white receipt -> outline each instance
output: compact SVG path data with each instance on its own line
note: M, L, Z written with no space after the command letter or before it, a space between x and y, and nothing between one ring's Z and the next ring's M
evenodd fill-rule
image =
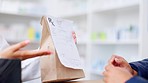
M72 21L70 21L62 19L50 17L51 18L47 18L48 24L51 32L51 36L53 40L54 45L58 55L60 62L66 67L76 69L82 69L82 66L79 54L77 48L73 39L72 34L73 27L74 25Z

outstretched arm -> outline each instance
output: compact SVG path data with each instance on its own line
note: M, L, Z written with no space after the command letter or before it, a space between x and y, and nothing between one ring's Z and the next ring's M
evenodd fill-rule
M20 43L13 45L0 52L0 58L7 59L18 59L23 60L35 57L45 55L49 55L53 52L51 52L47 50L22 50L20 49L28 45L30 42L31 41L27 40L25 41L24 41Z
M14 45L7 48L2 51L0 51L0 83L21 83L21 60L23 60L39 56L46 55L50 55L52 52L44 50L40 50L36 51L32 50L22 50L20 49L28 45L30 41L27 40L27 41L22 42Z

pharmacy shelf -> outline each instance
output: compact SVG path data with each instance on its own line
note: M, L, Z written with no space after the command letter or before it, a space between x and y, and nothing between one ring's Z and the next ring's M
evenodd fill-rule
M14 41L16 40L12 41L8 40L8 43L11 44L15 44L23 41L24 40L20 41ZM39 45L40 43L40 41L31 41L30 44Z
M138 9L139 5L139 2L135 2L135 3L120 5L113 5L109 7L96 8L92 8L92 12L96 13L105 12L110 12L108 11L112 12L125 10Z
M90 15L91 22L90 24L91 28L91 32L89 32L93 35L94 33L103 32L107 34L107 39L103 40L99 39L99 38L94 40L94 39L89 43L91 43L90 47L88 45L88 49L91 48L90 53L88 58L90 58L88 63L92 63L92 62L97 64L97 62L93 61L97 58L99 62L102 60L104 61L108 60L111 56L111 55L115 53L116 54L123 55L124 58L130 58L128 61L132 58L131 57L137 57L140 55L139 51L141 43L138 38L139 36L139 34L137 32L138 36L135 40L131 38L123 39L125 38L119 37L122 39L117 39L114 35L112 30L116 30L117 28L122 30L128 28L125 26L128 26L132 24L136 26L136 23L138 27L135 27L139 29L140 28L142 27L137 24L139 24L140 12L141 12L140 8L141 4L135 0L136 1L132 3L128 3L123 0L124 3L123 3L119 5L118 2L114 2L120 0L112 0L112 1L110 4L108 0L94 0L99 2L97 3L92 4L92 9ZM90 64L90 69L92 69L90 72L91 75L90 78L94 76L94 77L101 76L103 71L102 65L105 66L105 64L99 65L96 68L92 67L94 64ZM96 5L96 7L94 6L95 4L99 4L103 6L98 6ZM104 4L100 4L101 2L105 2ZM138 59L134 58L134 60L136 60ZM138 55L136 56L133 55ZM108 32L110 31L110 33ZM126 3L128 4L125 4ZM109 33L109 36L108 34ZM111 36L112 35L114 36Z
M87 45L87 43L85 42L77 42L77 45Z
M77 44L80 45L84 45L88 44L89 41L85 40L87 41L78 41L77 39Z
M69 14L59 15L59 17L66 18L70 18L82 16L86 16L87 14L87 12L72 12Z
M35 50L39 48L40 43L37 41L31 41L30 44L29 44L23 48L21 49L26 50ZM23 42L21 41L8 41L8 44L12 45L16 44L20 42Z
M90 42L93 44L104 45L138 45L139 43L139 42L135 40L133 41L123 41L117 40L119 41L94 41Z
M42 1L40 0L12 0L14 1L18 1L27 2L31 2L29 1L33 2ZM7 1L12 1L10 0L4 0Z
M41 19L41 16L39 15L30 15L32 14L28 15L30 14L24 14L14 13L10 12L12 13L8 12L0 12L0 16L5 16L18 17L16 18L22 17L34 19Z

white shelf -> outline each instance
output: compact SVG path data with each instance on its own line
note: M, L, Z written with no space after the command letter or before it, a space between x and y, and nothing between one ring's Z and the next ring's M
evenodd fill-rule
M135 3L126 4L120 5L115 5L115 4L109 7L96 8L92 8L92 12L97 12L95 13L104 12L111 11L109 12L120 11L125 9L129 9L127 10L135 8L137 9L139 6L139 2L135 2Z
M41 19L41 16L39 15L35 15L23 14L14 13L6 12L0 12L0 15L5 16L14 16L18 18L19 17L21 17L32 18L37 19Z
M85 42L81 42L77 43L77 45L87 45L87 43Z
M9 41L8 39L8 43L11 44L16 44L20 42L23 42L21 41ZM31 41L30 44L39 45L40 43L40 41Z
M72 12L69 14L60 15L59 17L66 18L70 18L82 16L86 16L87 14L87 12Z
M88 41L77 41L77 44L80 45L84 45L88 44Z
M105 45L138 45L140 43L137 41L92 41L92 44Z
M17 1L28 2L32 1L33 2L42 1L40 0L13 0L13 1ZM11 1L12 0L5 0L7 1Z
M40 44L39 41L31 41L28 45L21 49L28 50L34 50L38 49ZM21 42L23 41L8 41L8 44L13 45Z

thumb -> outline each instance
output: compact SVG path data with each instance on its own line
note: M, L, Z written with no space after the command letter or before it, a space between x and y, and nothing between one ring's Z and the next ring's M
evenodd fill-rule
M116 65L117 63L119 67L120 65L122 67L123 65L123 68L126 64L126 63L123 59L115 58Z
M115 62L120 64L121 62L122 64L122 60L121 60L117 58L113 59L115 60Z

